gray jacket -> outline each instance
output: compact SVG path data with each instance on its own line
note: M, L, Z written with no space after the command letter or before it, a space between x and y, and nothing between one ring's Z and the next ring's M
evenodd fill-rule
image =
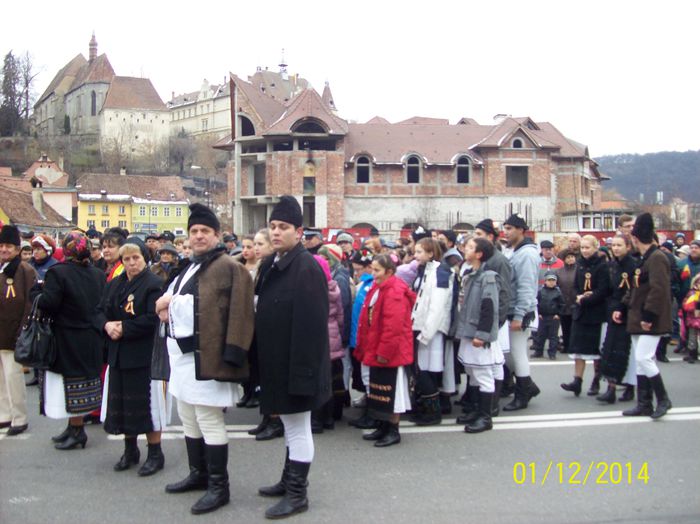
M460 307L457 319L456 336L460 338L477 338L486 342L493 342L497 339L499 327L497 312L499 292L497 281L498 275L493 271L480 269L466 276L463 280L463 295L460 300Z
M487 260L483 265L484 272L490 270L497 273L497 282L499 287L498 304L498 318L499 326L502 326L506 321L511 301L511 286L512 270L509 260L496 248L492 257Z
M526 237L520 245L516 247L510 260L512 270L511 283L511 300L508 313L514 320L521 321L526 314L536 311L537 305L538 277L540 258L538 246L530 239Z

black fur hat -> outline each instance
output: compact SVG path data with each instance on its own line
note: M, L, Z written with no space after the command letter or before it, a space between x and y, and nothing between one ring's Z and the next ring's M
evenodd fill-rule
M204 225L210 227L218 232L220 229L220 223L216 216L210 208L200 203L195 203L190 206L190 214L187 225L188 231L194 224Z
M497 238L498 234L495 228L493 222L490 218L486 218L480 222L476 225L475 229L479 229L483 231L488 234L490 234Z
M8 224L4 225L0 231L0 244L9 244L14 245L19 247L21 244L21 240L19 231L17 227L13 225Z
M273 209L269 219L271 221L275 220L285 222L293 225L297 228L301 227L303 223L303 216L301 208L297 200L292 195L283 195Z
M654 237L654 223L651 214L647 213L643 213L636 218L631 234L644 244L652 244Z

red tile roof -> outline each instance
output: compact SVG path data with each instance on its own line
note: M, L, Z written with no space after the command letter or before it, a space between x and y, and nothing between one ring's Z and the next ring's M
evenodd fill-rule
M311 89L307 89L294 99L285 112L276 122L263 132L263 135L286 135L292 133L292 126L301 119L312 118L321 121L327 126L329 134L342 135L346 134L348 130L348 126L347 122L333 114L315 90Z
M79 194L99 194L104 190L109 195L128 195L139 198L147 198L147 193L151 194L150 198L154 200L187 200L182 184L182 180L177 176L98 174L84 174L77 180L76 185L80 185ZM173 198L169 197L172 192Z
M10 167L0 167L0 176L12 176L12 168Z
M127 109L161 111L166 111L167 109L150 80L146 78L142 78L115 76L112 80L110 87L105 98L103 109Z
M256 87L231 73L231 78L238 89L239 93L247 99L266 128L276 121L285 111L285 105L262 92Z
M55 210L47 203L43 200L43 216L36 210L34 206L31 192L27 192L6 188L0 192L0 207L14 225L25 225L37 230L44 228L67 228L71 226L71 223L67 221Z
M89 64L82 54L79 54L75 57L58 72L44 92L37 100L35 107L42 102L53 93L54 93L64 80L64 79L68 79L70 83L64 88L69 89L76 77L83 67Z
M415 116L410 118L396 123L397 124L410 124L417 125L415 124L426 125L449 125L449 120L445 119L426 117Z
M391 124L388 120L384 118L379 116L375 116L366 122L366 124Z

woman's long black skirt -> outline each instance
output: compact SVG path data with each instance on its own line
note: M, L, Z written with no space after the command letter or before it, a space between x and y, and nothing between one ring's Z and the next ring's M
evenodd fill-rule
M154 430L151 411L151 384L150 371L149 367L130 369L120 369L109 366L109 377L107 407L107 413L104 425L106 433L115 434L136 435L150 432Z
M627 369L631 345L631 336L627 333L625 324L619 324L609 321L602 350L601 364L600 372L605 377L614 380L617 384L621 383Z

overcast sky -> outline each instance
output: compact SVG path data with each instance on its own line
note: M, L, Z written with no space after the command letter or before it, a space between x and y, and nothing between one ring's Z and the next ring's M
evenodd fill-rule
M699 69L700 3L692 1L599 0L577 1L413 1L257 1L163 2L158 0L84 1L35 0L3 4L0 52L30 53L40 73L35 86L39 96L60 68L79 53L88 56L88 43L94 29L101 53L106 53L117 75L149 77L165 102L175 93L198 91L203 79L221 83L230 71L246 79L259 66L277 70L283 47L289 72L301 74L321 93L325 81L329 81L341 117L363 122L377 114L395 122L415 115L446 118L455 124L463 115L489 125L497 113L531 117L536 121L550 121L569 137L588 145L592 155L700 149Z

